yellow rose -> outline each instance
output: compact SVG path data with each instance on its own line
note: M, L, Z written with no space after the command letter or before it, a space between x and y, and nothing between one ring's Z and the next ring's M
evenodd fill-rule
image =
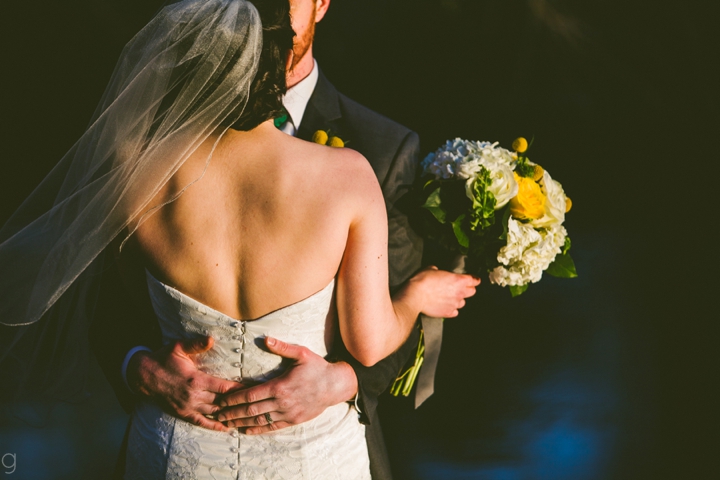
M325 131L321 130L317 130L314 134L312 138L312 142L320 144L322 145L326 145L328 141L328 135Z
M528 144L527 140L523 137L518 137L517 140L516 138L512 144L513 151L514 150L519 153L523 153L527 150L528 146Z
M566 213L570 211L572 207L572 202L570 198L568 197L566 197L566 209L565 211Z
M329 142L328 145L332 147L340 148L344 148L344 143L339 137L333 136L329 138Z
M514 173L515 179L518 184L518 194L510 200L509 205L510 211L513 217L523 220L528 220L540 218L544 215L546 198L538 184L533 179L529 178L521 177Z

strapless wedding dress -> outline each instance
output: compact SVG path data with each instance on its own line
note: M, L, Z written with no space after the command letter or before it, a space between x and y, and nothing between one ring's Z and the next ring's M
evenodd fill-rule
M364 429L353 406L343 403L332 407L313 420L268 434L249 436L208 430L168 415L153 403L145 402L138 405L132 417L128 443L125 478L129 480L146 479L241 479L311 479L370 480L369 463ZM326 321L333 306L334 281L321 291L299 302L275 311L253 321L239 321L217 311L160 282L148 273L147 278L150 295L165 342L205 335L215 337L214 348L197 357L199 369L209 374L250 384L267 381L281 374L285 368L282 358L264 350L264 337L271 336L287 342L302 345L322 356L327 354L325 340Z

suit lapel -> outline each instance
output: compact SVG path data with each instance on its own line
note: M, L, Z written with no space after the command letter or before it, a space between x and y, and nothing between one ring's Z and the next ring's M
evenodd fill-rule
M342 116L339 104L339 95L336 89L327 79L320 70L316 86L306 108L297 136L304 140L310 141L314 133L318 130L331 130L333 133L340 134L338 126Z

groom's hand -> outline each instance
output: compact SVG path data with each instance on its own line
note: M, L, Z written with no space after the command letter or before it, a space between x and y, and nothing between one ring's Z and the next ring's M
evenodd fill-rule
M230 427L239 427L245 434L261 434L305 422L318 416L327 408L353 398L357 391L357 378L352 368L345 362L331 363L304 347L290 344L268 337L266 341L267 348L273 353L293 360L292 366L279 377L259 385L227 394L218 403L225 408L218 413L218 419ZM266 412L270 417L273 423L268 423Z
M217 413L221 408L216 403L218 396L243 387L240 383L214 377L198 370L193 357L212 348L214 341L210 336L196 339L181 340L153 352L139 352L131 357L127 370L127 379L131 389L151 399L162 407L167 413L202 427L218 431L230 431L221 423L206 416Z

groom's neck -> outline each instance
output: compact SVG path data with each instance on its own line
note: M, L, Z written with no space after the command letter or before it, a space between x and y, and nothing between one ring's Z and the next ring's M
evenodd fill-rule
M313 69L314 65L314 60L312 52L312 46L310 46L300 61L296 63L292 70L288 72L286 79L287 83L287 88L291 88L309 75Z

